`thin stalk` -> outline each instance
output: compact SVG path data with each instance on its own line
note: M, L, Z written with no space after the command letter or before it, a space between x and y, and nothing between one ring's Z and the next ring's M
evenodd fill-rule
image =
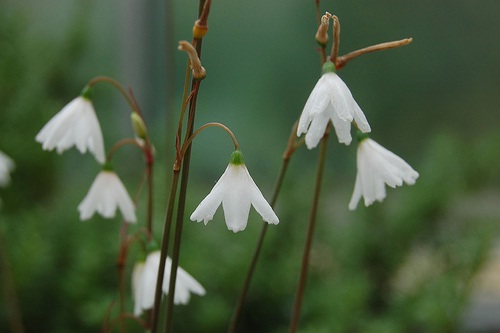
M345 66L347 62L355 58L367 53L377 51L385 50L399 47L404 46L409 44L414 40L411 38L407 38L397 41L387 42L374 45L360 49L339 57L334 62L337 70L338 70Z
M124 96L127 102L132 109L136 112L141 115L141 112L136 103L132 97L124 87L116 80L110 77L104 76L98 76L88 81L88 86L91 87L97 83L102 82L110 83L112 85Z
M121 227L120 231L120 235L121 241L120 251L117 264L119 285L120 314L126 313L125 312L125 269L127 254L128 246L127 231L128 227L128 223L124 222ZM125 323L123 321L119 321L120 327L120 333L126 333Z
M234 333L236 329L239 317L240 316L243 304L246 298L256 265L259 258L263 243L264 239L266 235L269 223L263 222L259 238L258 239L251 262L246 275L243 286L237 301L227 332L230 333ZM288 158L284 158L281 167L270 204L274 208L282 186L289 163L290 159Z
M327 143L329 135L329 130L328 127L321 141L321 145L319 153L317 171L313 201L311 209L305 245L303 255L301 268L295 301L289 331L291 333L295 333L297 330L301 312L302 301L306 283L309 264L310 253L312 245L313 238L317 215L319 199L325 163L326 151Z
M156 333L157 332L159 316L159 310L161 302L162 291L162 287L163 281L170 236L171 227L178 182L179 176L179 171L174 170L169 199L163 232L162 242L161 247L160 262L155 293L155 300L152 314L151 333Z
M167 298L166 320L165 333L172 333L173 329L173 311L174 299L177 271L179 263L180 247L185 208L186 197L187 193L187 187L189 176L190 163L192 144L187 148L182 161L182 173L179 194L179 198L177 206L177 216L172 257L172 262L169 285L169 290ZM188 119L188 125L186 137L190 137L193 133L194 121L198 92L201 81L194 81L192 89L193 93L190 104Z

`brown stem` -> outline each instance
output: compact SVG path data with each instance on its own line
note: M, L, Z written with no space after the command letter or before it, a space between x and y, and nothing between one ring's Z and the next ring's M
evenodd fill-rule
M348 61L367 53L377 51L385 50L399 47L404 46L409 44L414 40L411 38L406 38L401 40L382 43L363 48L349 53L345 55L338 57L334 62L337 70L338 70L344 67Z

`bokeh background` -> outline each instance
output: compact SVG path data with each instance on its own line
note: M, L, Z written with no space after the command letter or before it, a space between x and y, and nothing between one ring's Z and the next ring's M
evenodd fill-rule
M321 10L335 13L341 21L341 54L377 43L413 36L414 42L404 48L366 55L349 63L340 73L369 120L373 131L371 137L409 162L421 174L415 186L389 190L385 202L366 208L360 204L354 213L347 210L355 178L355 144L345 148L331 139L326 169L300 332L500 332L500 132L498 127L500 98L500 19L500 4L497 0L351 1L321 1ZM79 222L77 209L99 169L92 157L71 150L61 156L43 151L33 139L42 126L96 75L110 75L132 88L145 115L157 150L155 220L157 235L161 232L171 168L173 133L180 103L186 58L176 50L177 40L190 39L198 5L195 0L167 1L112 0L108 1L0 1L0 148L17 162L11 186L0 189L0 249L2 257L0 311L0 332L9 332L12 291L17 295L26 332L94 332L100 329L109 305L118 300L116 266L120 221L95 217L87 222ZM233 129L245 154L247 166L266 197L270 197L291 126L299 116L306 99L319 76L320 65L315 42L316 22L314 1L213 1L209 21L210 31L204 40L202 60L207 72L199 97L197 124L218 120ZM239 327L239 332L286 332L295 293L312 192L317 152L301 148L293 157L276 210L282 223L270 228ZM258 215L253 211L246 231L236 234L227 230L220 210L207 226L185 221L180 264L205 286L207 295L175 309L175 332L225 332L261 226ZM188 192L187 217L211 188L226 166L233 145L222 131L211 129L200 135L193 148L193 165ZM105 85L97 85L94 102L108 148L120 138L132 136L128 108L116 91ZM141 179L143 161L135 148L123 148L115 157L114 166L132 194ZM139 249L131 248L127 270L129 275ZM129 320L129 331L142 331L138 325ZM138 207L139 216L144 216L144 204Z

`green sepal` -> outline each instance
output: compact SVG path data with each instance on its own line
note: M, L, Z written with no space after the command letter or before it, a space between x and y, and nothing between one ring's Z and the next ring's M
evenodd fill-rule
M356 136L358 143L359 143L364 140L370 137L369 136L367 133L364 133L358 129L356 131Z
M137 260L135 261L140 262L144 263L145 262L147 257L147 253L143 251L140 251L137 255Z
M114 169L109 161L106 161L102 167L102 170L105 171L114 171Z
M86 85L82 90L80 95L85 99L90 100L88 101L92 100L93 90L92 86Z
M156 251L160 250L160 247L158 243L153 239L152 239L147 243L146 247L146 251L148 254L154 251Z
M241 151L240 150L236 150L231 154L229 163L233 165L244 165L244 157Z
M322 69L322 74L331 73L335 73L336 71L336 69L334 63L330 61L327 61L323 64Z

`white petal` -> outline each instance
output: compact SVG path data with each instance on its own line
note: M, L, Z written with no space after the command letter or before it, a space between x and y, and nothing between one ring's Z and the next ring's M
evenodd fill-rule
M323 75L327 79L328 91L331 103L335 111L339 118L345 121L351 122L354 118L350 109L352 104L353 98L348 88L338 75L334 73L328 73Z
M242 231L246 228L251 204L251 199L249 189L250 184L249 184L245 165L234 165L230 164L228 167L228 174L227 179L228 185L224 194L223 202L222 203L227 227L234 232Z
M358 171L356 178L354 189L351 199L348 206L350 210L355 210L356 207L358 203L362 196L362 192L361 179Z
M263 220L271 224L279 224L279 219L272 208L264 197L246 169L245 167L246 174L249 180L250 186L251 203L259 214L262 216Z
M344 143L342 144L348 145L351 143L352 139L351 132L350 134L351 128L351 123L350 121L346 121L338 117L338 115L332 110L330 113L330 115L339 143Z
M317 115L312 121L308 131L306 134L305 141L308 149L312 149L316 147L323 136L324 136L326 128L330 120L330 116L328 112L324 112Z
M204 221L205 226L210 220L212 220L214 215L221 203L223 199L224 193L226 189L227 183L225 179L228 173L229 165L221 177L217 182L211 191L202 201L191 215L190 218L193 221L199 222Z
M45 125L35 137L36 141L42 143L43 150L51 150L56 149L59 154L75 145L80 152L84 153L88 150L92 152L99 163L103 164L105 160L104 145L101 129L91 101L79 96L70 102Z
M354 191L349 206L351 210L355 208L362 194L366 207L377 201L382 201L386 195L385 183L392 187L401 186L405 182L410 185L413 184L418 176L418 173L414 170L403 160L400 157L389 151L374 141L368 138L360 142L358 146L357 157L357 167L358 169Z
M9 157L7 155L0 151L0 186L4 187L8 185L9 184L11 180L10 173L14 170L15 166L14 161Z
M94 181L85 197L78 207L81 220L86 220L92 217L95 212L97 212L105 218L114 218L117 206L119 208L126 222L135 223L136 221L135 208L133 201L129 196L123 184L114 172L105 170L100 172Z

